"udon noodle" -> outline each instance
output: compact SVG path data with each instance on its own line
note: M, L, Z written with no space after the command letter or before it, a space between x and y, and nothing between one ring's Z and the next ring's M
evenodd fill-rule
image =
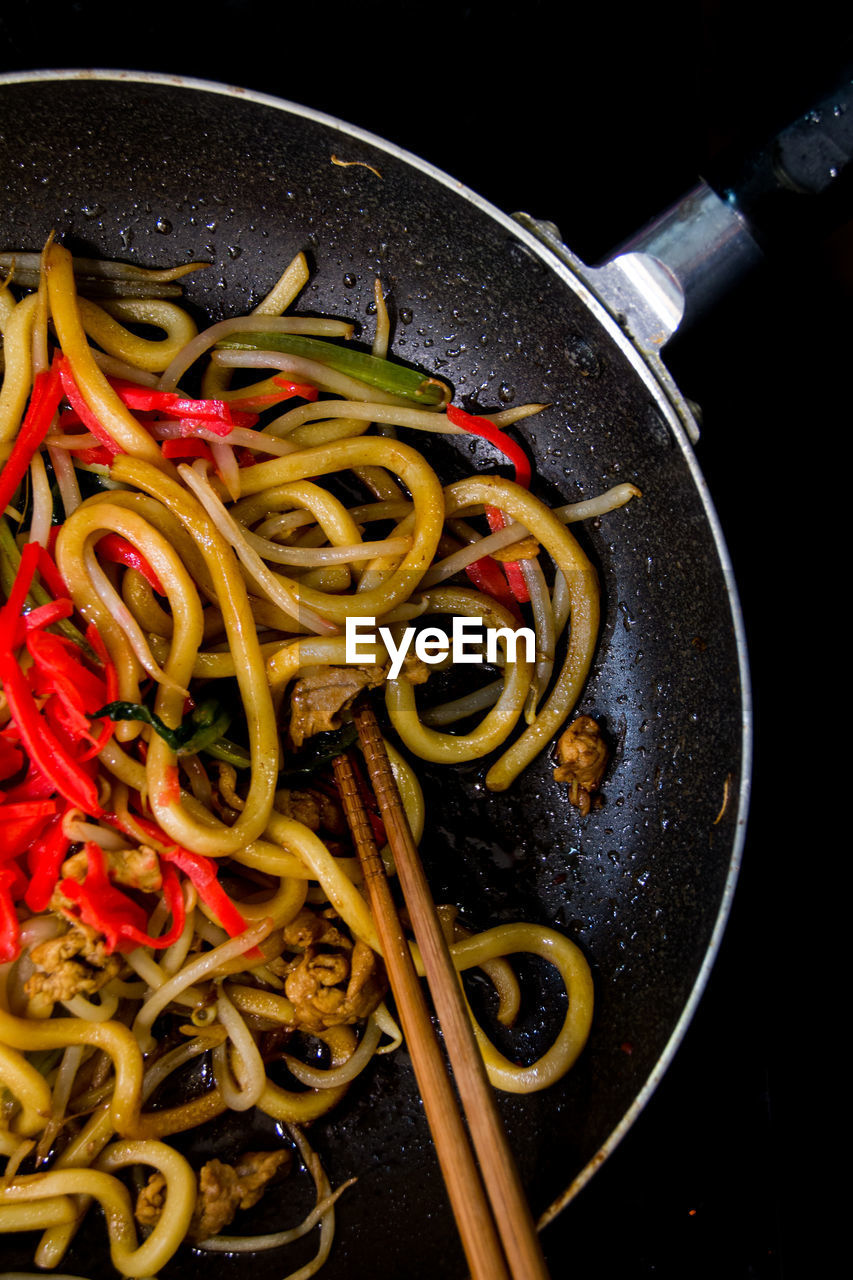
M0 304L4 364L0 406L0 576L6 603L0 611L0 1065L0 1231L40 1233L33 1260L40 1269L61 1264L91 1204L103 1208L112 1265L121 1276L155 1276L185 1243L210 1252L281 1248L318 1227L317 1253L291 1276L314 1275L331 1249L336 1196L304 1132L339 1103L357 1076L402 1041L387 995L379 944L328 762L354 741L347 709L366 688L385 698L391 761L416 839L424 831L424 801L412 759L450 765L489 757L486 787L506 790L567 724L588 672L599 628L597 575L568 525L618 507L638 491L625 485L588 502L551 509L531 492L528 463L508 427L543 408L538 404L473 416L452 405L449 386L388 360L389 319L378 283L376 335L370 354L348 346L352 325L290 312L308 276L300 253L252 314L200 329L176 295L178 279L199 264L165 272L80 261L51 240L40 255L5 255ZM524 952L555 968L567 993L561 1028L534 1062L513 1063L475 1022L489 1077L499 1090L543 1090L570 1069L586 1041L593 1009L590 970L578 947L552 928L521 922L471 932L449 907L442 912L458 970L480 969L496 990L498 1024L515 1021L521 992L507 957ZM503 634L486 676L423 702L452 672L410 657L390 679L389 637L459 617ZM314 1180L316 1204L303 1223L244 1237L231 1223L296 1156ZM266 1116L279 1140L193 1168L172 1140L230 1111ZM495 450L495 471L443 483L419 447L426 433L483 436ZM346 621L370 618L387 628L354 663L347 652ZM524 623L536 632L534 659L511 647L507 635ZM85 297L83 279L110 286Z

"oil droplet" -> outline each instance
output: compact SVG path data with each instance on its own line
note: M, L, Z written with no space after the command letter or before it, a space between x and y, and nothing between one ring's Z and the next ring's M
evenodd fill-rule
M356 276L348 271L343 277L343 285L347 288L351 288L355 287L357 280Z
M412 324L413 317L413 313L409 310L404 310L399 313L400 324L407 325Z
M508 404L514 397L515 392L513 387L505 382L502 382L498 390L498 397L501 403Z
M571 334L568 339L566 345L566 351L570 362L583 377L597 377L600 372L600 365L597 356L587 341L580 334Z
M166 218L161 217L156 220L155 228L158 233L165 235L169 234L172 230L172 223Z

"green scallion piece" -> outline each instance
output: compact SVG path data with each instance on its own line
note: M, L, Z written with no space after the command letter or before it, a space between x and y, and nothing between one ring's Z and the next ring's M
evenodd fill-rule
M181 724L177 729L171 729L152 711L145 705L124 701L111 702L92 715L92 719L108 718L113 721L136 720L150 725L177 755L196 754L203 750L210 751L213 746L221 740L230 723L230 714L212 698L197 707Z
M219 349L242 350L271 350L315 361L386 392L412 401L422 406L437 407L444 405L450 399L450 388L440 380L426 376L417 370L364 352L319 339L276 332L258 332L225 338L216 344Z
M248 751L243 747L221 736L216 742L209 744L206 750L206 754L225 763L232 765L235 769L249 768L251 764L251 758Z
M340 728L316 734L310 738L299 752L287 757L285 761L285 767L279 777L279 785L285 787L298 788L337 756L345 752L357 739L357 731L353 721L346 721Z

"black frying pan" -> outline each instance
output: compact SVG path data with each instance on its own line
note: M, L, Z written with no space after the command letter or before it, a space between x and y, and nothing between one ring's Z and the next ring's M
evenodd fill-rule
M582 534L601 572L606 604L602 644L581 708L599 715L620 745L602 810L581 824L552 783L547 760L530 771L508 798L485 795L477 768L426 778L433 822L423 850L438 896L460 901L479 925L523 915L556 923L577 938L594 964L599 996L595 1031L584 1059L558 1091L527 1099L505 1099L503 1107L536 1214L585 1178L642 1106L678 1042L706 978L728 910L742 834L748 766L747 702L738 610L716 521L678 416L603 310L533 235L410 158L303 111L209 87L90 79L3 85L0 108L4 121L2 240L35 248L53 227L76 249L154 263L210 255L218 266L188 290L193 303L213 318L246 308L297 248L309 248L317 269L303 307L366 318L373 274L378 270L393 288L399 356L440 369L471 407L544 396L556 407L520 433L535 454L541 492L564 500L630 478L642 485L644 500ZM336 1178L358 1171L361 1181L340 1211L339 1239L325 1275L365 1276L381 1248L384 1276L463 1273L406 1065L397 1061L357 1090L317 1143ZM331 154L369 161L383 174L331 165ZM547 1006L530 1015L529 1037L548 1028ZM473 815L480 838L475 860L467 837Z

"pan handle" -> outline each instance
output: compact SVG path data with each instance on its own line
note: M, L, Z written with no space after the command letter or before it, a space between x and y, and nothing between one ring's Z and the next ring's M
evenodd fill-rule
M853 71L847 70L829 95L771 138L746 160L728 161L618 249L601 266L585 269L584 276L602 301L646 351L659 351L677 329L683 329L703 314L768 255L797 251L797 246L825 235L849 216L853 205Z

